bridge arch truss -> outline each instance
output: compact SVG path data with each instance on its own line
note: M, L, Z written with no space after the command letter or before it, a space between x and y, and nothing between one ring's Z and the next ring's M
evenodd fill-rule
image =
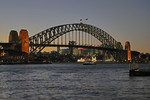
M35 35L30 37L29 39L30 43L30 53L36 53L41 51L46 47L41 45L53 44L52 43L52 42L61 37L64 35L65 35L70 32L77 31L87 33L87 34L92 36L98 40L98 41L102 43L102 47L106 48L117 49L123 49L123 46L118 42L111 36L106 32L99 28L95 27L96 26L80 23L76 23L72 24L69 24L61 25L53 27L52 27L41 32ZM66 35L64 40L61 40L61 43L65 43L66 45L66 40L67 36ZM76 36L75 38L79 38L78 40L81 41L81 40L83 41L81 38L80 40L80 34L79 37ZM35 44L39 44L42 46L35 46ZM82 45L84 44L80 44L80 41L79 44L76 45ZM88 40L83 40L86 42ZM73 36L71 37L74 38Z

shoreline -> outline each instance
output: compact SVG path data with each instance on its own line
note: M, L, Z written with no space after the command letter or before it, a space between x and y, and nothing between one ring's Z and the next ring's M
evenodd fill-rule
M29 64L82 64L85 62L29 62L27 63L23 62L21 63L0 63L0 65L16 65ZM131 64L129 63L121 62L123 63L119 62L96 62L96 64ZM148 63L137 63L140 64L150 64Z

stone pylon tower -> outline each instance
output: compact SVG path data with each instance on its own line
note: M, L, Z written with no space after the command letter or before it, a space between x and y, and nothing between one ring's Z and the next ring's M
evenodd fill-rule
M9 35L9 43L17 43L19 39L18 34L18 32L14 30L11 30L10 34Z
M128 61L132 62L130 61L132 61L131 54L131 49L130 42L128 40L125 44L125 50L127 50L127 55Z
M19 39L21 43L21 51L24 52L26 52L29 56L29 38L28 31L23 29L22 29L19 34Z

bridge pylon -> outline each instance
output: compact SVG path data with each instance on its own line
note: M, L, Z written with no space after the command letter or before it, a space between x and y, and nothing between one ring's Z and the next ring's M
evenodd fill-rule
M131 62L132 61L131 54L131 49L130 42L128 40L125 44L125 50L127 50L127 60Z
M9 35L9 43L17 43L19 39L18 34L18 32L14 30L11 30L10 34Z
M29 38L28 31L23 29L22 29L19 34L19 39L21 42L21 51L23 52L27 52L25 53L29 54Z

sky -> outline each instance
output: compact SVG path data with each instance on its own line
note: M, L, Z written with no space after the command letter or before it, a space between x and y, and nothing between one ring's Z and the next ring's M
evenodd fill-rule
M119 42L121 42L124 47L126 41L129 41L131 45L131 49L143 53L150 53L150 0L0 0L0 42L8 42L8 40L9 34L11 30L17 30L19 33L21 29L27 29L29 33L29 37L51 27L59 25L75 23L79 23L81 18L82 20L83 18L83 23L93 25L105 31ZM88 20L87 21L84 19L88 18Z

